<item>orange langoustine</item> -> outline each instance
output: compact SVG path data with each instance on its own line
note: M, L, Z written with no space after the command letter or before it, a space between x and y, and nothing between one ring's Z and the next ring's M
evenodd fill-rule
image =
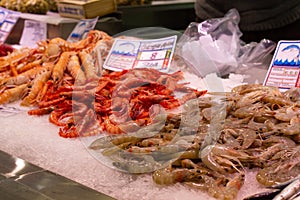
M183 78L183 72L179 71L172 74L164 73L154 69L136 69L113 72L102 69L103 60L107 55L113 43L114 39L104 32L96 30L91 30L85 39L74 43L69 42L61 38L55 38L37 42L38 47L31 49L27 48L16 50L10 54L1 58L0 66L1 72L6 77L0 77L0 95L3 104L22 99L21 106L36 106L27 113L31 115L40 115L49 114L49 121L61 127L59 131L59 135L66 138L97 134L101 132L106 132L110 134L118 134L126 132L124 128L128 130L128 124L138 127L147 125L152 122L152 106L156 104L167 110L176 108L192 98L204 95L207 91L200 91L187 87L185 83L179 83ZM187 93L181 98L176 98L175 92Z
M48 84L46 84L48 80L51 81L54 79L54 86L55 88L61 85L67 85L74 84L74 78L70 77L74 75L76 79L80 75L80 80L75 84L85 84L86 80L86 72L82 73L80 72L81 68L75 63L78 60L82 63L78 56L79 51L86 51L90 53L94 51L96 45L99 40L109 40L113 41L113 38L101 31L94 30L89 32L86 38L76 43L72 43L60 38L56 38L38 42L36 48L30 48L14 49L14 51L5 56L0 58L0 95L6 94L4 103L20 100L21 96L15 99L15 95L11 95L13 92L8 92L4 93L5 91L26 83L27 85L26 91L22 96L24 99L22 105L27 106L36 105L42 98L46 92ZM49 70L44 75L42 79L40 74L45 70ZM100 70L99 72L96 76L100 76ZM92 59L96 60L95 55ZM78 58L74 58L75 55Z

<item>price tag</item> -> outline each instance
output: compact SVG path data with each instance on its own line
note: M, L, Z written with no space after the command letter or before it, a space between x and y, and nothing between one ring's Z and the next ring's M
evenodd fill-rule
M139 68L153 68L162 71L168 71L175 47L177 38L177 36L171 36L171 37L149 40L135 40L119 39L115 39L114 43L104 64L104 68L112 70L119 71L124 69Z
M85 38L89 31L94 29L97 23L99 17L95 17L97 18L89 19L84 19L79 21L69 36L67 40L67 41L72 42L76 42L81 40Z
M275 86L282 90L286 90L295 87L300 87L300 41L279 41L277 46L271 63L266 77L263 85L271 86Z
M1 7L0 8L0 43L4 43L12 30L14 26L18 20L20 15L20 12L17 12L5 9Z
M24 27L22 35L19 43L21 44L19 45L30 47L36 47L38 41L45 40L47 39L47 25L46 23L32 20L25 20L24 23Z

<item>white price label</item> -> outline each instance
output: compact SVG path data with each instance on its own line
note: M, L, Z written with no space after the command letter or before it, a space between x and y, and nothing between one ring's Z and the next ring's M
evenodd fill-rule
M46 23L32 20L25 20L24 23L24 27L22 35L19 43L21 44L19 45L30 47L36 47L38 41L46 40L47 38L47 25Z
M97 18L89 19L84 19L79 21L69 36L67 40L67 41L72 42L76 42L81 40L85 38L89 31L94 29L97 23L99 17L95 17Z
M172 58L176 43L177 36L172 36L170 37L162 38L158 39L146 40L135 40L119 39L115 39L114 43L104 64L104 68L112 70L119 71L124 69L141 68L152 68L156 69L160 71L168 71Z
M264 85L271 86L275 86L282 90L286 90L295 87L300 87L300 41L279 41L274 55L264 82Z
M0 43L4 43L12 30L17 21L18 21L20 14L21 13L17 12L5 9L5 8L0 7Z

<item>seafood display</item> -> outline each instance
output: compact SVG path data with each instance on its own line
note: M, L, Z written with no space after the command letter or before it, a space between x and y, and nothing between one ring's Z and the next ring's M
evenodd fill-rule
M64 96L59 97L59 92L71 92L76 78L76 85L81 85L88 84L92 81L101 76L100 64L96 61L100 59L105 59L105 53L98 49L97 45L101 44L101 48L104 45L112 45L113 40L110 36L103 32L95 30L90 32L85 39L75 43L71 43L59 38L55 38L39 42L37 48L30 49L28 48L16 49L6 56L0 58L0 104L5 104L20 100L22 106L34 107L28 114L42 115L41 114L48 114L52 111L57 112L52 114L50 119L54 122L54 117L57 113L73 107L66 102L59 107L55 105L63 102ZM89 63L84 60L85 57L80 56L83 51L89 53ZM93 77L90 76L90 71L95 72ZM84 71L81 67L82 62L85 66ZM101 58L96 56L102 53ZM38 105L39 110L35 110ZM63 105L66 108L61 108ZM54 95L55 91L57 96ZM70 96L70 94L65 94Z
M62 86L54 87L55 82L52 78L47 84L48 88L42 100L38 102L39 109L34 109L29 111L29 115L36 115L49 114L49 121L61 127L59 131L60 136L69 138L73 137L94 135L103 132L110 134L117 134L126 133L139 128L153 123L155 115L160 109L164 109L168 110L179 106L186 101L191 98L200 96L206 93L206 91L199 91L186 87L182 84L176 82L182 79L182 74L180 71L172 74L167 74L151 69L132 69L109 73L103 72L102 76L97 80L91 81L84 85L69 84ZM173 92L185 90L187 92L182 98L176 98ZM21 104L30 96L30 94L24 98ZM171 82L173 89L166 85ZM164 77L160 83L159 77ZM52 76L55 75L53 70Z
M102 65L114 41L112 37L101 31L92 30L84 40L73 43L57 38L40 41L37 48L32 49L26 48L15 50L0 58L0 105L19 101L21 106L28 107L28 115L48 115L50 122L58 126L58 135L65 138L88 138L88 150L95 156L109 160L114 169L135 174L149 173L156 185L171 185L179 183L194 189L203 191L217 199L236 199L238 193L245 182L245 175L248 169L257 169L256 179L258 183L270 191L249 196L245 199L261 198L271 196L276 199L299 199L300 161L300 88L293 88L283 93L276 88L259 84L245 84L235 87L229 92L213 92L189 87L185 79L183 70L166 73L150 68L138 68L119 71L104 70Z
M37 49L23 49L19 52L15 51L3 58L1 68L4 75L0 80L1 93L0 98L0 104L9 103L21 99L21 106L35 106L27 113L31 115L40 115L49 114L49 121L54 124L60 126L59 135L68 138L98 134L104 132L111 134L119 134L151 124L156 113L163 109L169 110L180 106L190 99L204 95L206 91L200 91L187 87L183 80L183 72L179 71L170 74L160 72L154 69L135 69L113 72L101 69L103 61L99 60L105 58L113 42L112 38L102 31L90 31L86 39L75 43L71 43L59 38L39 42ZM177 98L175 94L179 92L182 96Z
M95 152L111 159L114 166L120 170L135 173L151 172L154 182L161 185L168 185L180 182L192 187L205 191L210 195L218 199L235 199L238 192L244 182L245 172L249 169L259 168L256 178L259 184L274 190L270 195L279 191L278 186L285 185L292 180L296 181L290 187L288 195L293 196L299 195L300 153L299 127L300 113L299 88L289 90L281 93L277 88L264 86L257 84L248 84L236 87L230 92L222 94L216 93L192 99L185 104L182 112L174 113L162 113L160 118L156 120L156 125L146 129L140 129L125 135L99 137L90 144L89 148ZM283 191L277 199L290 199L282 196L287 194Z

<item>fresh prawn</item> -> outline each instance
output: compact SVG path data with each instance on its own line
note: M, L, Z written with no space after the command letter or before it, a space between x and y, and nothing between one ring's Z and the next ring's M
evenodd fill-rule
M281 96L271 96L267 95L269 96L265 96L261 99L263 102L275 104L281 106L290 106L295 102L293 102L289 99L285 98Z
M43 60L39 59L37 60L36 60L25 65L20 67L16 67L18 68L16 69L18 73L22 73L29 70L34 68L42 66L41 65L42 61Z
M299 108L295 106L290 106L288 107L283 107L275 111L275 113L274 117L279 120L286 122L292 121L290 120L298 115L300 115L300 108Z
M105 119L103 123L104 129L105 130L110 134L121 134L123 131L116 125L112 123L110 119L106 118L108 119Z
M41 67L36 67L38 68L34 68L27 71L19 74L16 76L6 78L0 81L0 85L20 85L26 83L35 78L38 73L44 68Z
M296 146L292 148L288 148L288 150L285 155L281 157L280 161L273 164L262 169L257 173L256 178L258 182L266 186L275 186L276 184L283 183L294 178L299 177L300 171L300 155L299 146Z
M27 90L28 84L23 84L18 86L17 86L13 88L5 90L1 95L0 93L0 104L4 104L8 103L21 99L27 92Z
M95 66L95 61L91 54L87 53L87 52L83 50L79 52L79 56L84 69L85 74L87 79L89 80L96 79L99 77L97 76L99 72L97 68Z
M49 114L56 108L52 106L49 107L40 108L36 109L30 110L28 112L29 115L42 115Z
M17 70L15 65L11 64L10 66L10 70L13 76L17 76L18 74Z
M62 80L64 72L67 67L69 60L70 56L74 53L70 52L63 52L60 57L58 61L54 66L52 74L52 80L53 78L54 82L58 82Z
M196 169L173 169L169 167L161 169L159 169L155 171L152 175L152 177L155 183L162 185L169 185L174 184L177 182L186 182L196 180L201 180L201 178L202 174Z
M86 82L86 78L84 73L81 68L80 63L78 56L74 54L75 55L71 55L70 60L67 66L67 70L70 72L71 76L75 79L75 83L81 85L85 83Z
M118 146L118 145L129 142L134 143L136 143L143 139L134 136L128 135L121 134L123 135L112 135L101 137L97 139L90 144L89 148L95 150L102 149L110 147L114 145Z
M42 90L44 86L50 77L51 75L51 71L47 69L43 69L45 70L41 71L33 81L30 92L29 93L23 100L21 103L22 106L28 106L35 102L36 102L36 98L41 90Z
M233 162L237 163L243 168L242 162L240 161L246 160L250 160L251 156L241 151L233 149L223 145L210 145L206 147L200 152L200 157L203 163L209 168L213 170L215 170L221 173L225 173L228 171L232 171L232 169L234 169L239 172L241 171L237 168ZM226 165L222 165L222 163L224 164Z

